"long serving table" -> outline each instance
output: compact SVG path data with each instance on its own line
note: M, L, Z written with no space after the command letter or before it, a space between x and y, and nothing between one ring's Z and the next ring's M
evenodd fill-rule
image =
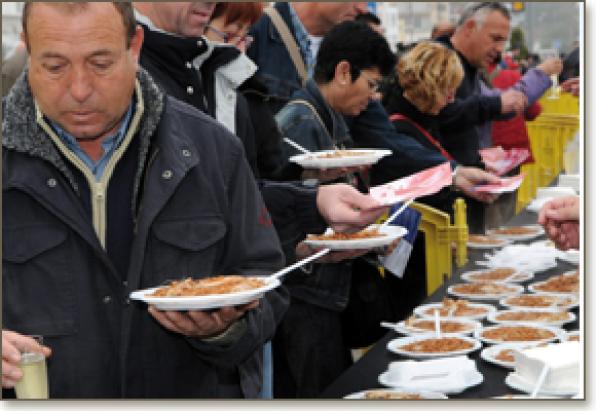
M322 393L321 398L342 398L349 394L367 389L384 388L378 381L378 376L387 369L389 362L403 360L408 358L389 352L386 346L389 341L401 336L393 331L390 331L372 347L351 367L345 372ZM508 387L504 381L507 375L511 370L489 363L480 358L480 349L467 356L476 362L477 369L485 377L481 384L469 388L457 395L450 394L448 398L465 399L481 399L510 394L523 394ZM453 284L463 282L460 278L461 274L466 271L483 268L475 265L474 261L484 260L484 253L491 250L470 250L468 256L470 261L463 267L457 270L449 280L423 303L440 302L447 294L447 288ZM554 275L576 269L576 265L557 260L557 267L543 272L537 273L531 282L544 280ZM536 223L537 214L527 211L523 211L508 222L507 226L514 226L532 224ZM579 329L579 316L578 307L572 311L577 315L578 319L572 323L566 324L563 328L569 331ZM518 243L528 243L541 239L537 238L526 242ZM498 306L498 301L489 301ZM485 319L482 325L488 325ZM487 347L484 343L482 348Z

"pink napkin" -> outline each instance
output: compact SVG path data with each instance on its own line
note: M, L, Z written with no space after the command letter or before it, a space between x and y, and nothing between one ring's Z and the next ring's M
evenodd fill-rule
M528 149L513 148L509 150L503 150L501 146L489 148L480 150L479 151L482 161L487 167L497 173L497 175L503 175L510 171L524 162L531 155Z
M437 166L433 167L420 172L394 181L380 186L370 188L370 195L379 202L384 205L391 205L411 199L436 193L444 187L452 184L452 173L450 164L447 162Z
M505 178L501 178L499 183L495 184L488 184L475 186L475 191L480 192L484 192L488 193L497 194L514 191L518 189L522 182L524 177L524 173L520 173L519 175L513 177Z

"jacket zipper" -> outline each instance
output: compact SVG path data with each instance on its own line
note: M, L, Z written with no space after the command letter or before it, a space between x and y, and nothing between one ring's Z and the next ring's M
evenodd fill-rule
M93 227L103 249L105 250L106 231L107 201L106 202L108 184L116 164L124 153L137 130L144 111L144 105L140 85L137 80L135 85L137 101L135 113L129 125L126 135L118 149L113 153L106 166L100 181L96 181L95 176L77 155L70 151L43 118L43 116L36 103L37 119L38 123L54 142L56 146L68 160L72 162L83 174L88 183L91 197L92 219Z

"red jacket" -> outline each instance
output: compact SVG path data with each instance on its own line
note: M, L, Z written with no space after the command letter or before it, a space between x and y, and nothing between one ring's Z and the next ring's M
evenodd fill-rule
M537 102L526 109L525 116L518 115L511 119L507 120L493 121L492 130L492 140L494 146L501 146L506 150L513 148L527 148L531 154L524 163L525 164L534 162L526 125L525 120L532 121L541 113L542 109L541 105ZM505 69L501 69L500 71L492 81L492 87L500 89L508 89L520 80L521 75L517 70Z

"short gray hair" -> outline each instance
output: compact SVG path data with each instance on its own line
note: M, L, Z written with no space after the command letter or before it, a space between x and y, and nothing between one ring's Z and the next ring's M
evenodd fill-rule
M502 3L498 2L483 2L479 3L473 4L465 9L460 18L457 26L460 27L464 25L468 20L473 19L477 23L478 27L482 27L485 22L487 15L492 12L496 11L500 12L503 16L509 20L512 18L509 11Z

